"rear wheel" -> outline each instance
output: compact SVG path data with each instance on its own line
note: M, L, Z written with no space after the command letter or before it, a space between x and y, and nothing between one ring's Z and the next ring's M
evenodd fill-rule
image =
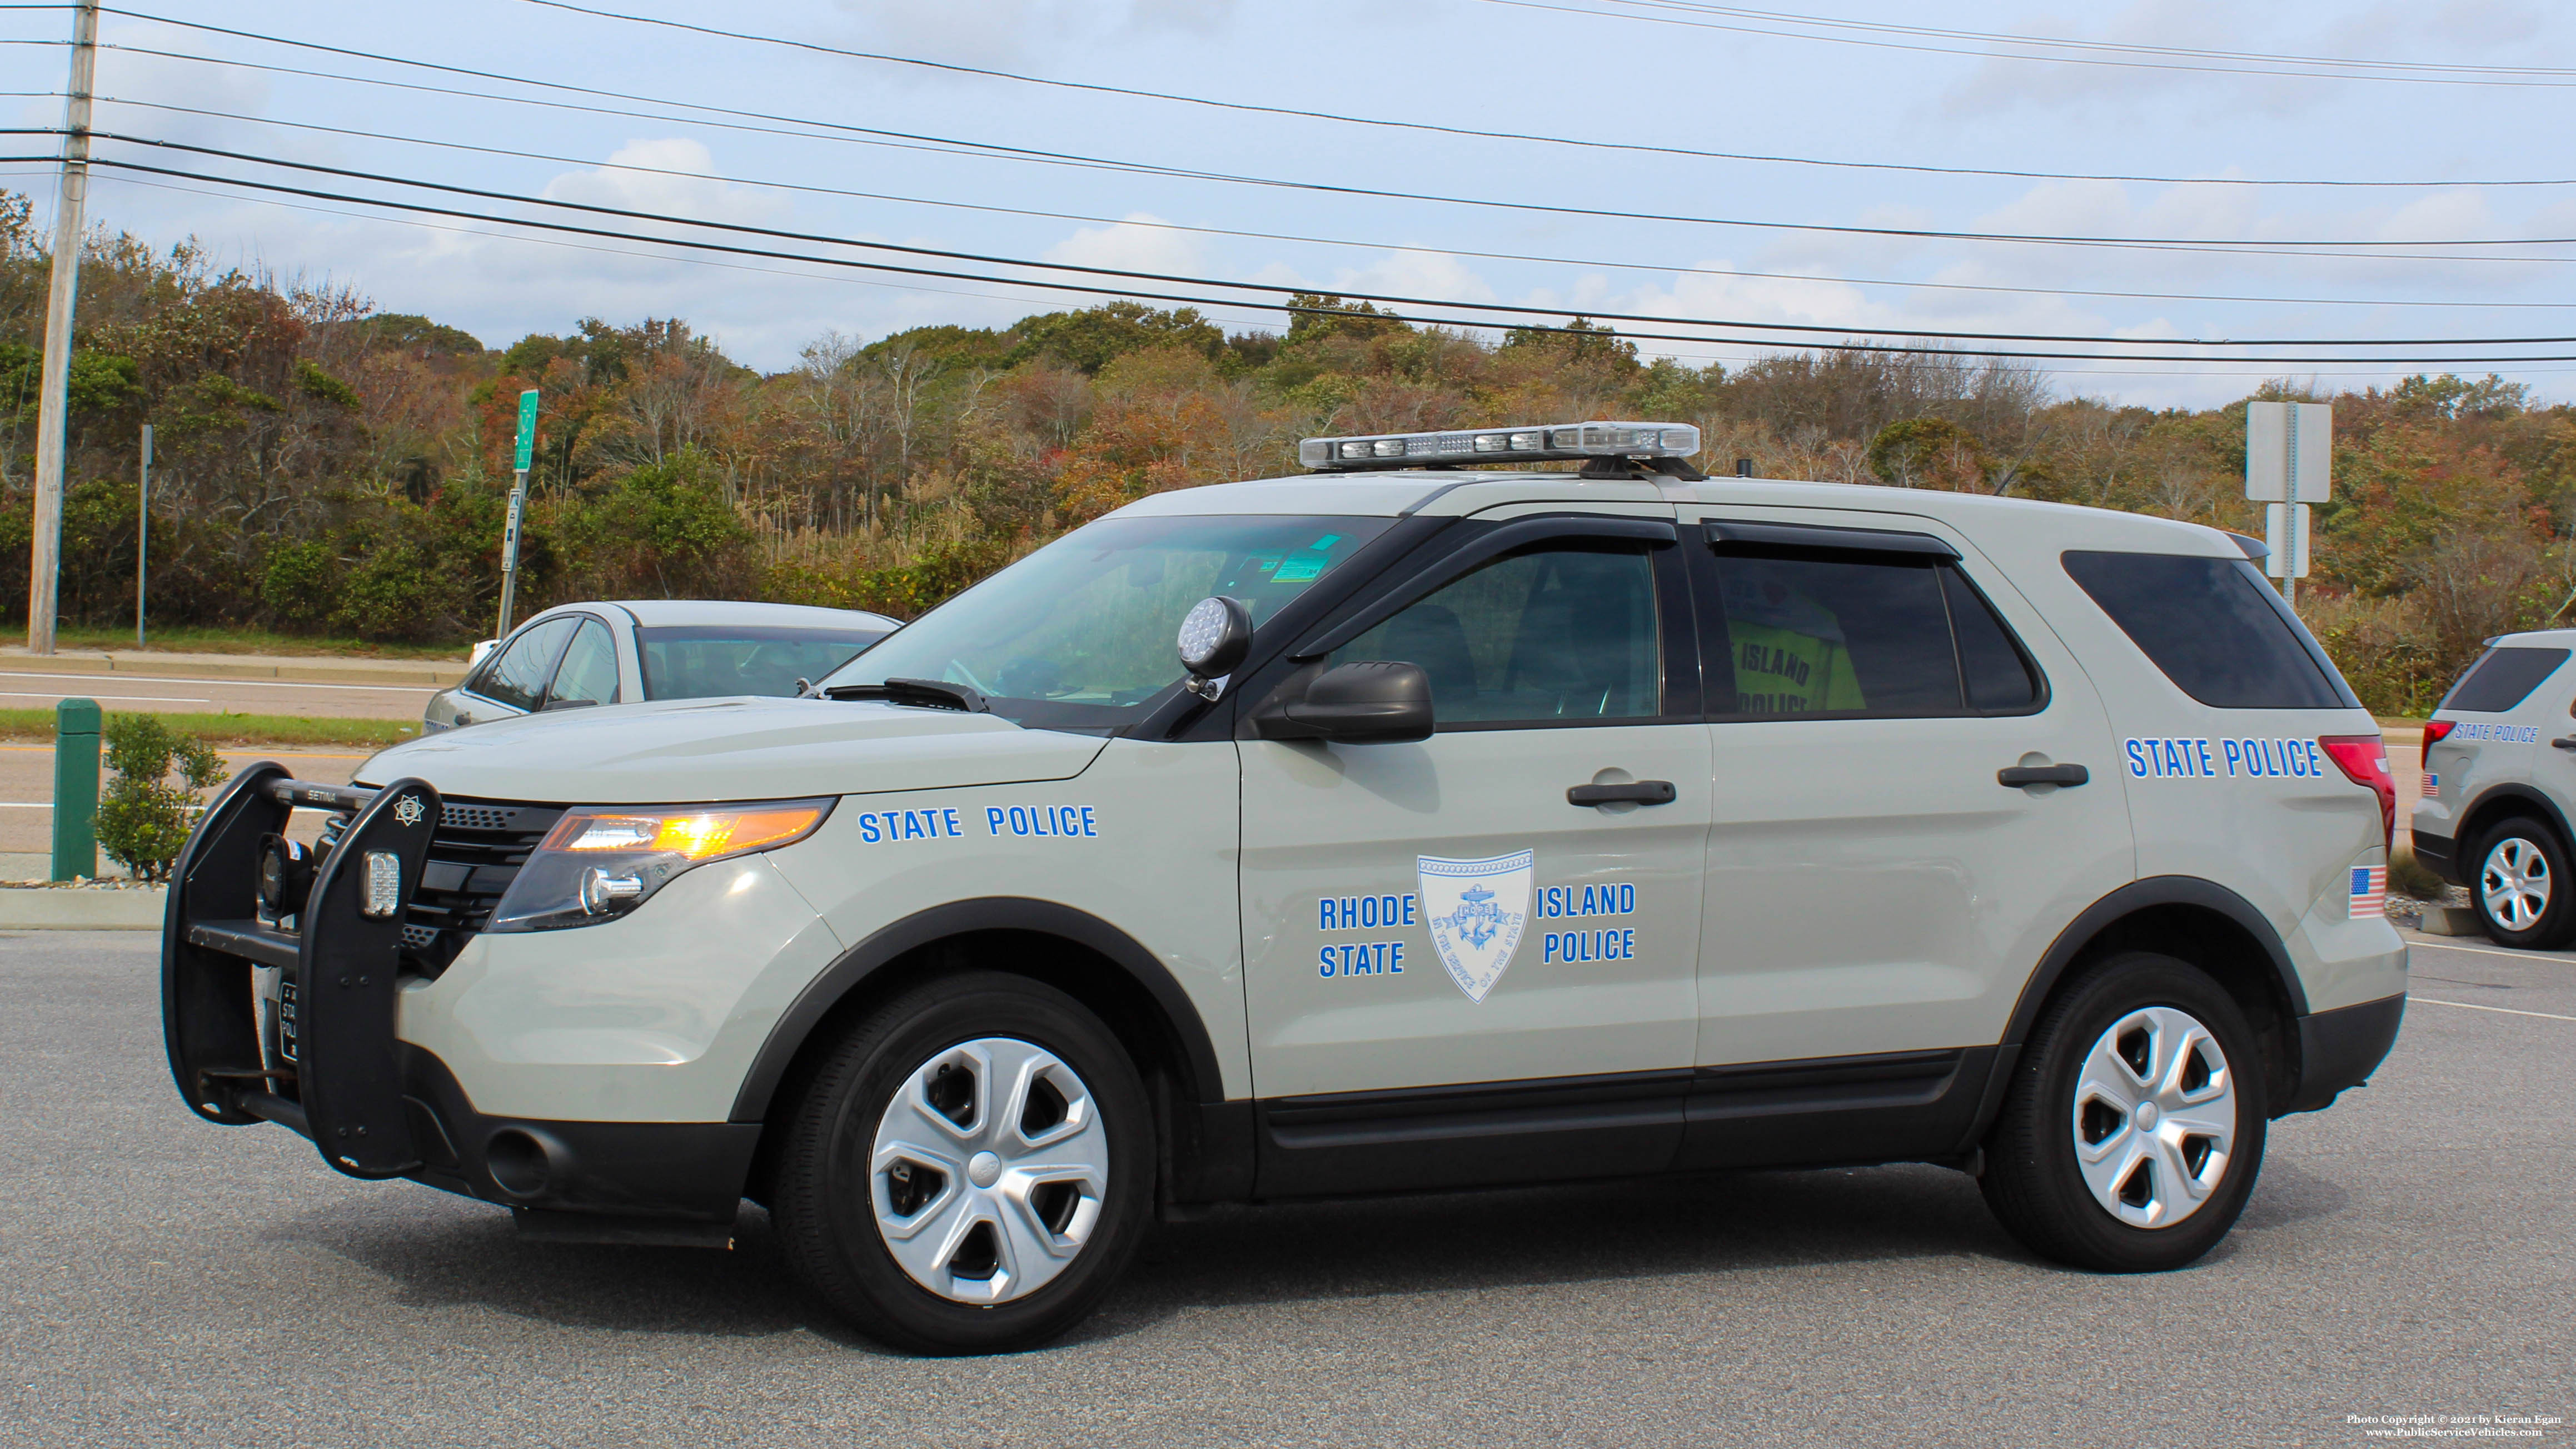
M2250 1194L2264 1149L2266 1118L2261 1069L2251 1032L2232 998L2204 974L2174 957L2130 952L2094 966L2044 1010L2018 1062L2003 1111L1985 1144L1983 1194L2003 1226L2033 1251L2071 1265L2103 1272L2163 1271L2194 1262L2226 1235Z
M1145 1228L1155 1154L1149 1110L1136 1071L1111 1033L1077 1001L1039 983L994 972L944 979L904 994L857 1022L830 1048L787 1121L771 1208L788 1261L804 1281L858 1328L899 1348L932 1353L1000 1352L1035 1346L1081 1322L1108 1291Z
M2476 848L2477 868L2469 883L2474 908L2486 932L2499 944L2528 949L2555 949L2576 933L2576 891L2559 883L2567 878L2568 852L2553 829L2531 817L2512 817L2486 833Z

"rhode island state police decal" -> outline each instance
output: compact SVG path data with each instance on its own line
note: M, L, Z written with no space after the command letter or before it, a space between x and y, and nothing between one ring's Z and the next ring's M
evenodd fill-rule
M1451 979L1470 1000L1480 1004L1509 968L1527 921L1533 886L1533 852L1525 850L1511 855L1477 860L1417 857L1421 905L1435 947Z

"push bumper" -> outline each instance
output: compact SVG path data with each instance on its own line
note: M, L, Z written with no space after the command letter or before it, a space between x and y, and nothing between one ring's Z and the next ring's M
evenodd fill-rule
M722 1244L728 1241L760 1130L758 1124L567 1122L492 1116L478 1112L443 1061L396 1036L405 907L420 875L442 807L433 787L408 778L374 791L308 784L267 763L245 769L207 811L175 865L166 909L162 965L165 1044L175 1083L197 1116L224 1125L277 1122L309 1138L334 1170L362 1179L404 1178L514 1208L524 1232L561 1239ZM351 821L319 865L294 930L260 918L255 888L261 837L283 830L295 805L349 813Z
M2391 1050L2402 1023L2406 996L2399 995L2302 1016L2298 1019L2301 1075L2285 1112L2290 1113L2317 1111L2329 1106L2342 1091L2364 1084Z

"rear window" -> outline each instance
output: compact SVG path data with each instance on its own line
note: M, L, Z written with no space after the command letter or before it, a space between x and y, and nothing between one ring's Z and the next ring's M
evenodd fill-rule
M795 627L672 626L642 628L639 637L645 697L656 700L752 695L783 696L795 694L798 681L819 681L885 635L880 630L836 630Z
M2071 551L2062 555L2064 568L2178 688L2206 706L2245 709L2308 709L2359 708L2358 703L2264 578L2244 559L2135 553Z
M2492 649L2471 667L2439 705L2438 710L2477 713L2498 713L2512 710L2569 658L2568 649L2508 647Z

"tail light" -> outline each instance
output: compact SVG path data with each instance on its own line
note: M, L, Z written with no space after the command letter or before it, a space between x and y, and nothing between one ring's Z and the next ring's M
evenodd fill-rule
M2319 737L2318 745L2353 783L2369 787L2376 793L2383 822L2383 844L2392 846L2396 796L2393 778L2389 769L2384 738L2377 734Z
M2428 721L2423 730L2422 743L2426 748L2440 742L2452 732L2456 725L2455 721L2437 721Z

